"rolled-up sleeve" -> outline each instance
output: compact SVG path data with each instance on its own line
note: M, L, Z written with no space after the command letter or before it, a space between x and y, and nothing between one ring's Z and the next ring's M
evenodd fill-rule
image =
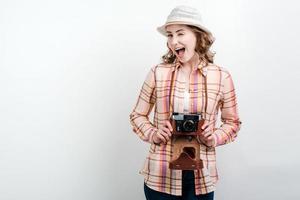
M153 143L152 139L153 135L157 130L157 128L151 123L149 119L149 115L156 101L155 77L155 67L152 67L146 78L140 91L140 93L138 99L134 108L131 114L130 115L130 122L132 126L134 132L144 141L151 143Z
M215 142L215 146L218 146L226 144L231 142L234 141L237 136L237 134L241 127L242 122L240 120L238 112L237 101L234 84L231 76L228 72L227 75L224 79L223 82L223 93L220 106L221 114L221 121L222 123L218 129L217 127L214 131Z

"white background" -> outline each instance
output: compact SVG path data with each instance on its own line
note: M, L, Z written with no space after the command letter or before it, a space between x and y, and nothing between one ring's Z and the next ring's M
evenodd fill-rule
M240 116L243 123L238 139L233 143L217 148L217 159L220 178L215 195L215 200L248 200L283 199L296 200L300 198L299 189L300 168L299 155L300 137L299 129L300 115L299 108L300 96L299 92L300 34L298 1L261 0L215 0L189 1L167 0L163 1L115 0L104 1L94 0L54 0L50 1L30 0L1 0L0 5L0 200L87 200L106 199L110 200L125 199L139 200L144 198L143 189L143 177L138 174L148 151L148 145L140 140L132 131L129 122L129 115L134 106L146 74L152 66L160 62L160 56L166 52L166 39L156 31L156 27L164 23L171 9L177 5L184 4L194 6L201 11L205 24L213 33L216 39L213 49L216 53L215 63L228 69L233 77L237 93Z

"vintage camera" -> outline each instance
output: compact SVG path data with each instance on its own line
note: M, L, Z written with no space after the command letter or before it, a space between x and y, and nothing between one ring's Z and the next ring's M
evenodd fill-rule
M177 113L173 113L171 119L171 123L174 131L173 134L178 135L195 135L200 134L201 130L201 126L203 125L204 121L201 114L187 114Z
M198 130L198 123L200 118L201 120L201 115L195 114L187 114L173 113L172 118L174 120L175 124L175 130L178 132L186 133L195 132Z
M172 138L172 158L169 164L169 169L186 170L191 170L200 169L204 167L201 159L200 161L200 147L201 143L197 137L202 131L201 126L203 125L204 121L201 114L190 114L172 113L172 116L170 120L173 129Z

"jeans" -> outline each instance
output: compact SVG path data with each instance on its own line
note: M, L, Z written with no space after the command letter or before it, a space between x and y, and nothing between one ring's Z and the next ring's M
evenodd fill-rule
M192 170L183 170L182 173L182 196L177 196L159 192L151 189L144 182L144 192L147 200L213 200L214 196L214 192L206 193L208 194L195 195L194 175L194 171Z

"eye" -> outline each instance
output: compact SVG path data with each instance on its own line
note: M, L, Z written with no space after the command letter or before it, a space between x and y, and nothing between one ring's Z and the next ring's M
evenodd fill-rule
M167 35L168 39L169 38L173 36L170 34Z
M180 36L185 35L182 33L177 34Z

